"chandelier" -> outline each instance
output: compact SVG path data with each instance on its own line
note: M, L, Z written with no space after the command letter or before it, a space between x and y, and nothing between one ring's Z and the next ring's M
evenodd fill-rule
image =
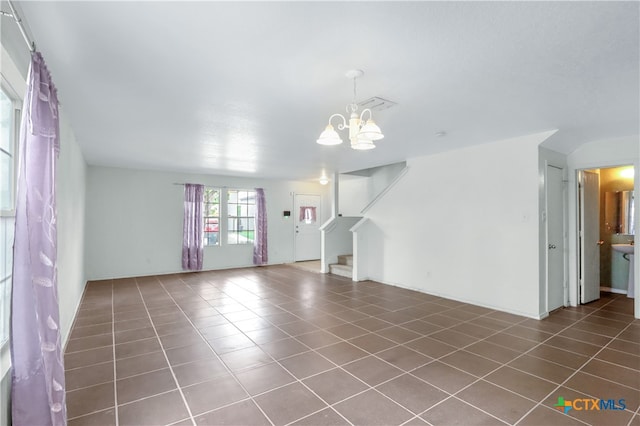
M351 70L346 73L346 77L353 80L353 100L351 104L347 105L346 112L350 114L348 122L344 115L336 113L330 116L328 125L317 140L317 143L323 145L337 145L343 143L342 139L331 123L334 118L338 117L342 121L337 124L338 130L349 129L349 139L351 143L351 148L358 150L369 150L375 148L373 141L382 139L384 136L381 132L380 128L375 124L372 118L372 113L370 109L365 109L358 115L358 106L356 102L356 80L365 73L361 70ZM364 117L369 117L366 121Z

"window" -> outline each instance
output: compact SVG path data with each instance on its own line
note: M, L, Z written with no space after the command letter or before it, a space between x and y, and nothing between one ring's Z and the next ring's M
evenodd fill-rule
M14 170L15 146L13 134L14 128L14 120L13 101L3 88L0 92L0 188L0 210L5 211L13 211L13 205Z
M210 188L205 188L204 199L204 246L212 246L219 245L220 237L219 221L220 217L220 192L218 189Z
M242 244L253 243L255 224L255 191L239 190L227 190L227 221L228 225L227 240L227 244Z
M10 95L3 83L0 92L0 348L8 340L9 332L10 305L13 261L13 248L15 217L15 192L16 184L17 146L16 142L17 136L17 122L19 118L19 112L17 98Z

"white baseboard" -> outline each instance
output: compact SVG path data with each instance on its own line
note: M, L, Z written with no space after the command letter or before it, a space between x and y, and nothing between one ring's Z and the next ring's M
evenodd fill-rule
M612 292L610 293L623 294L627 295L627 291L625 290L608 287L605 287L601 286L599 291Z

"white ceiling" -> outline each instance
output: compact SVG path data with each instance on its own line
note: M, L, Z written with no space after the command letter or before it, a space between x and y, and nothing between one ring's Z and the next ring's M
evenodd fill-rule
M587 141L640 134L639 2L155 2L33 1L16 3L54 77L63 104L88 164L273 178L317 179L322 170L345 172L400 161L413 157L558 128L548 146L566 154ZM343 74L354 67L366 70L358 85L358 101L377 95L398 103L396 107L373 114L386 136L374 151L352 151L347 144L328 148L314 143L332 113L343 112L352 95L352 84ZM446 137L434 136L444 130Z

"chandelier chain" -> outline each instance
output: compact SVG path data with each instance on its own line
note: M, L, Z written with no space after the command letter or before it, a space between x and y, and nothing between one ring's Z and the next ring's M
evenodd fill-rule
M356 102L357 96L357 86L356 88L357 82L357 77L353 76L353 96L352 103L347 106L347 112L350 113L354 113L358 110L358 106Z

